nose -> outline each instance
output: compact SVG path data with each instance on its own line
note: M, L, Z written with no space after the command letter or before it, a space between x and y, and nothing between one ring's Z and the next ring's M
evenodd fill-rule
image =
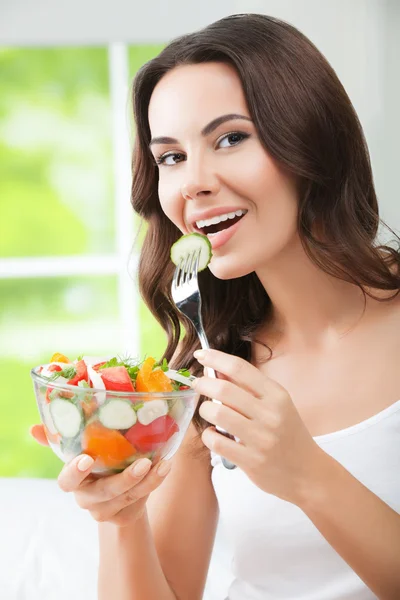
M196 165L188 165L189 161L186 161L188 168L185 173L185 179L181 186L181 191L182 195L185 200L196 199L205 196L216 196L220 189L219 179L215 173L204 165L200 165L198 161Z

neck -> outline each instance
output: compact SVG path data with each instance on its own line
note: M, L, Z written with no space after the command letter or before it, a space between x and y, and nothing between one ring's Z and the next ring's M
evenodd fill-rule
M268 325L268 329L292 346L318 348L340 338L361 317L364 307L364 296L357 286L330 276L315 265L306 254L298 237L276 259L257 270L257 274L272 302L272 323Z

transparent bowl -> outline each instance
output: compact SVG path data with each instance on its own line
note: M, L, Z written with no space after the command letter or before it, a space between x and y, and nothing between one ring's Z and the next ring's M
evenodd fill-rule
M95 462L92 472L100 475L106 475L119 472L140 458L147 457L155 464L161 460L171 458L179 448L193 416L197 400L193 389L169 392L146 393L142 392L118 392L54 382L50 382L39 374L37 366L31 372L39 412L50 447L63 462L67 463L80 454L84 453L93 457Z

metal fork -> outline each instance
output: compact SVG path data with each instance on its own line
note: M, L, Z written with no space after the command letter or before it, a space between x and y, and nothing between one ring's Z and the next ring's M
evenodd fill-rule
M200 250L188 254L185 258L182 258L174 273L171 290L173 300L179 311L191 320L196 330L202 348L206 350L210 348L203 326L201 312L201 297L198 282L198 268L200 256ZM237 466L221 456L224 467L231 470ZM217 425L216 430L223 435L233 440L236 438ZM207 373L209 377L217 378L214 369L207 367ZM214 398L212 402L222 403Z

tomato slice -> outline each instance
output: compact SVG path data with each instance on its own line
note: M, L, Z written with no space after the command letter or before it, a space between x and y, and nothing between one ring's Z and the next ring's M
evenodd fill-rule
M115 367L110 367L101 369L101 374L106 390L124 391L131 392L135 391L134 387L126 367L122 366L117 366Z
M94 365L92 365L92 368L97 372L100 368L101 367L106 364L107 361L103 361L103 362L98 363Z
M174 433L179 432L179 427L175 420L170 415L166 415L156 419L148 425L142 425L139 421L134 425L124 434L127 440L140 452L149 452L156 449L170 439Z
M88 382L89 382L87 367L84 361L85 360L80 360L75 364L76 375L66 383L70 384L68 385L77 385L79 381L84 380Z

